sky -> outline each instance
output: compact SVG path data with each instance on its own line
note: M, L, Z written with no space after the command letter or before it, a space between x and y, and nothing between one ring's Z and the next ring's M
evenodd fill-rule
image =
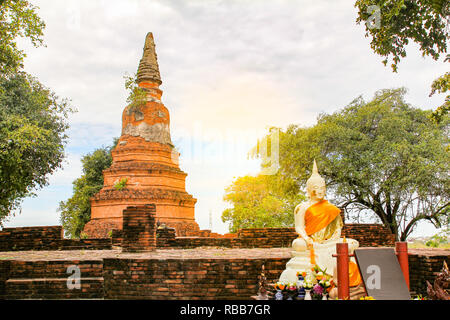
M373 53L363 25L356 25L357 10L349 0L225 0L160 1L74 0L58 1L42 0L30 2L39 7L38 13L46 24L44 35L45 47L34 48L26 40L19 43L27 54L25 70L61 97L69 99L78 112L70 116L69 138L63 168L50 177L48 186L37 192L37 197L25 199L20 212L6 222L5 227L48 225L59 225L58 203L67 199L72 195L72 181L81 175L81 157L97 148L107 146L121 133L121 114L126 105L127 93L124 86L124 76L135 74L141 57L146 34L153 32L162 81L163 103L170 111L172 140L181 153L180 168L187 173L186 190L196 198L196 219L201 228L221 233L228 232L227 225L221 221L222 211L230 205L223 201L224 190L236 177L259 173L259 159L248 159L247 153L272 125L283 128L290 124L313 125L321 112L330 113L340 110L361 94L368 101L379 89L405 87L409 90L405 98L411 105L424 109L434 109L444 101L443 95L429 96L431 82L445 72L444 62L422 57L415 45L410 45L397 73L382 64L382 58ZM429 224L421 223L412 236L432 235L437 231Z

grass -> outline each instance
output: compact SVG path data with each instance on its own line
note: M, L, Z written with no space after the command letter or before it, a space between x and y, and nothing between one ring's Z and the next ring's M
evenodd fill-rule
M408 247L410 248L417 249L431 249L435 248L440 249L450 249L450 243L440 243L437 247L427 246L426 245L424 242L420 241L415 241L412 243L408 243Z

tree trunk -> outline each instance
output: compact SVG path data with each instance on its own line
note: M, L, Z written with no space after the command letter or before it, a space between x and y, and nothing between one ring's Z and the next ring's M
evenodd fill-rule
M395 240L398 241L399 237L397 224L393 220L392 222L393 218L392 216L388 216L383 210L377 209L379 210L374 210L376 214L382 221L384 226L390 230L392 234L396 235L395 236Z

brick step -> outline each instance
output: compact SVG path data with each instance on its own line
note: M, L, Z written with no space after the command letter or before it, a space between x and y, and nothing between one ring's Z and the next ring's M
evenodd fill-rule
M77 260L64 260L42 261L24 261L12 260L10 263L9 274L8 279L32 279L55 278L63 278L67 279L74 272L68 273L68 268L71 266L76 266L80 269L81 277L84 278L94 278L103 276L103 260L85 260L81 261Z
M67 278L45 278L23 279L10 279L5 282L5 299L15 300L20 299L102 299L104 296L104 282L103 277L96 277L94 278L80 278L80 289L69 289L67 283Z

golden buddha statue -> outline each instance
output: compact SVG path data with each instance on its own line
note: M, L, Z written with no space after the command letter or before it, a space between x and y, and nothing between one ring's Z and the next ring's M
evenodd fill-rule
M340 213L341 210L329 202L325 199L326 191L326 186L325 181L319 174L316 162L314 160L312 175L307 181L306 185L309 199L297 206L294 211L295 221L295 230L300 236L292 242L292 254L293 258L288 262L280 278L281 282L296 282L296 273L310 270L313 266L317 265L328 274L334 275L336 267L336 260L332 255L336 253L336 243L346 241L340 238L341 234L341 230L344 225ZM350 286L357 286L361 281L356 263L350 261ZM349 246L350 255L360 244L354 239L345 239Z

